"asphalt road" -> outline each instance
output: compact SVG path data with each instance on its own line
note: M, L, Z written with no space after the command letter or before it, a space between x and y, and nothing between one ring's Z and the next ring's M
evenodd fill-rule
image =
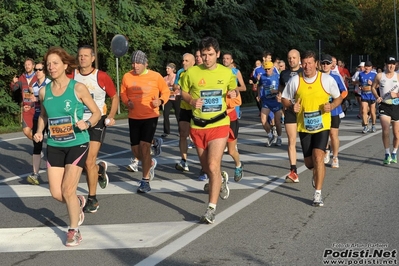
M206 210L207 196L202 189L205 183L196 180L200 168L195 150L189 149L189 173L184 174L175 170L174 166L179 160L178 142L176 122L172 117L172 130L175 134L166 138L159 157L151 192L147 194L137 194L137 181L141 179L141 173L130 173L125 168L131 157L126 120L118 121L116 126L108 128L105 142L98 157L108 162L110 185L104 190L98 188L99 210L94 214L87 214L81 229L83 240L79 247L69 248L64 246L68 218L65 206L51 198L43 159L40 186L33 186L27 183L26 178L31 171L31 154L32 144L20 133L0 135L0 265L216 265L330 265L334 263L342 265L378 265L384 261L389 265L398 264L396 251L399 243L398 222L398 164L382 165L384 152L379 123L376 133L362 134L360 121L356 117L356 109L341 121L340 169L333 169L327 164L326 178L322 192L325 205L318 208L311 206L314 189L311 184L312 173L304 167L299 141L297 145L300 183L294 184L283 183L289 167L286 149L287 138L283 131L283 147L265 147L265 134L260 124L258 113L254 108L243 108L238 146L244 166L245 176L241 182L235 184L233 177L234 166L230 157L225 154L222 167L230 176L230 197L226 200L219 200L215 225L198 225L199 216ZM84 174L80 180L78 194L88 195ZM162 119L160 118L156 135L162 135Z

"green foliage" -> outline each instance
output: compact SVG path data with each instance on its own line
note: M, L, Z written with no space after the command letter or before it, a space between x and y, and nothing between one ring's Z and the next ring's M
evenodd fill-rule
M0 120L0 126L3 127L15 125L19 125L20 113L20 108L18 104L14 103L9 93L5 89L1 89L3 90L0 90L0 112L2 116Z

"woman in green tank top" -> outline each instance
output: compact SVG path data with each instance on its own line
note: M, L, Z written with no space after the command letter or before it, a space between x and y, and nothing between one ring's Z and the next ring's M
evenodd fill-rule
M80 177L86 160L88 149L89 137L87 129L96 124L101 117L101 113L91 96L86 86L69 78L66 73L71 73L73 69L77 67L74 57L70 55L63 49L59 47L51 47L43 58L47 67L46 72L52 77L53 81L44 88L39 91L39 97L42 104L41 114L38 121L38 127L33 140L37 142L43 141L43 136L42 132L46 123L48 123L49 131L47 142L47 168L50 191L52 196L58 201L66 203L69 216L69 228L67 233L66 246L75 246L79 244L82 239L78 226L83 223L84 217L83 208L85 204L85 199L82 195L77 196L76 192ZM86 121L83 120L83 106L85 105L90 109L92 116Z

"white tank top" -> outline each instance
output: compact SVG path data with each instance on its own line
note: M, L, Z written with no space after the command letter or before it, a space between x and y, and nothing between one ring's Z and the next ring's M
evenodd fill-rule
M393 77L389 79L383 71L380 81L379 89L380 93L381 98L382 96L383 101L385 101L389 99L392 99L391 94L391 92L395 92L398 93L399 89L399 84L398 80L397 73L394 73Z

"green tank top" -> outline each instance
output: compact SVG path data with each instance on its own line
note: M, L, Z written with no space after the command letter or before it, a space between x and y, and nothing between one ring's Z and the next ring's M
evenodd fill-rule
M82 131L77 127L75 126L76 122L83 118L84 108L83 104L76 96L74 86L75 88L76 81L71 79L64 93L59 96L54 96L51 89L51 83L47 85L46 84L43 105L45 108L48 118L48 129L49 127L47 145L55 147L71 147L83 144L89 142L89 135L86 129Z

